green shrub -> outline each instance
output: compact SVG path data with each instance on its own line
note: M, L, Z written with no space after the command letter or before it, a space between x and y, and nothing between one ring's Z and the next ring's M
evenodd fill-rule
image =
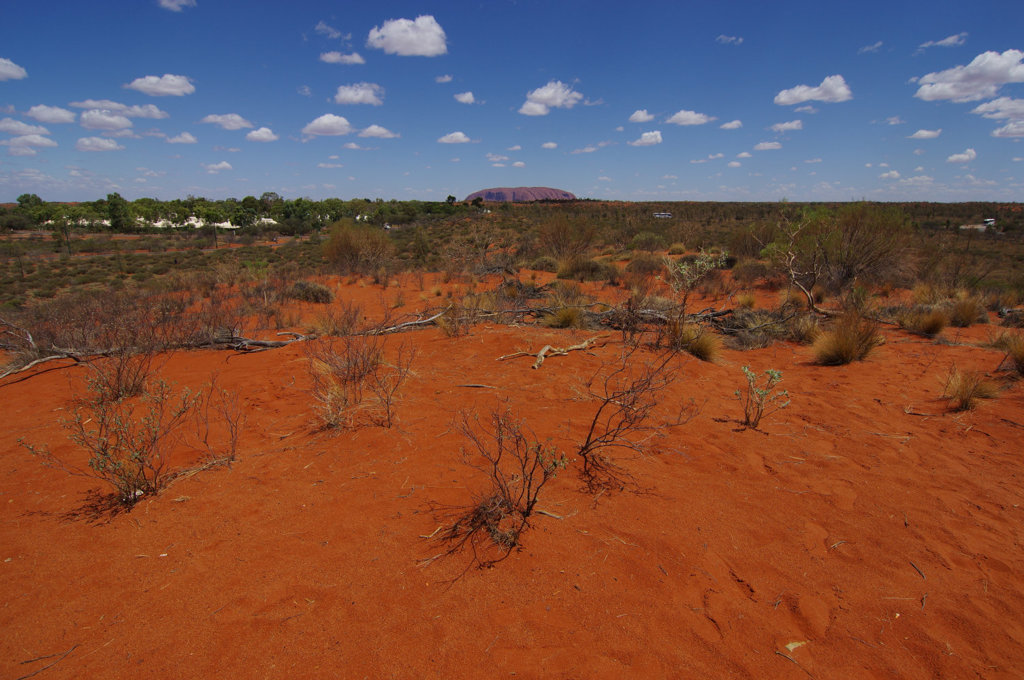
M298 281L288 288L286 293L287 297L300 301L319 304L327 304L333 301L333 293L325 286L321 284L309 281Z
M566 279L582 281L593 281L617 279L619 274L618 268L614 264L600 262L595 260L582 257L574 257L567 260L558 270L557 275L558 279Z
M785 408L789 405L788 392L784 390L780 392L775 391L782 378L782 373L774 369L767 369L763 374L764 382L762 387L758 385L759 380L757 374L750 370L748 366L743 366L742 370L747 381L747 385L745 391L736 390L735 395L743 406L744 414L743 424L747 427L756 429L764 416ZM786 401L777 403L781 399Z
M537 258L531 263L529 268L534 270L554 273L559 270L559 263L554 257L545 255Z

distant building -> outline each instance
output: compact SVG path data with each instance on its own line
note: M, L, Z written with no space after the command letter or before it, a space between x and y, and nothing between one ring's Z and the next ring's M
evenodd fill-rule
M988 218L983 220L983 223L985 226L990 228L995 227L995 219L993 218Z
M667 219L672 218L672 213L668 212L657 212L653 213L654 218Z

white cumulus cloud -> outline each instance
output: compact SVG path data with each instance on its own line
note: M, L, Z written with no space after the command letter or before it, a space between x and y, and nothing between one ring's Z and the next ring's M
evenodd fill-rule
M386 21L382 26L373 28L368 35L367 46L383 50L388 54L403 56L437 56L447 53L446 38L444 31L432 15L421 15L414 20L400 19Z
M206 116L199 121L202 123L209 123L218 125L226 130L236 130L254 127L252 123L240 115L235 113L227 114L212 114Z
M992 132L992 136L999 137L1024 137L1024 120L1015 120L1002 127L998 128Z
M319 58L321 62L336 64L354 65L365 64L365 59L359 54L355 52L347 55L337 51L331 51L329 52L321 53Z
M521 168L525 167L526 166L525 162L521 161L516 161L512 163L512 167Z
M975 101L995 96L1004 84L1024 82L1024 51L1011 49L1002 53L987 51L977 56L968 64L954 67L946 70L927 74L917 79L919 87L914 96L925 101L950 100L957 102Z
M159 0L159 6L165 9L176 12L181 12L184 7L196 7L196 0Z
M716 42L723 44L732 44L739 45L743 43L744 39L741 37L731 36L727 36L723 34L716 37Z
M833 75L825 78L820 85L813 87L806 85L801 85L778 92L774 100L774 104L786 106L800 104L808 101L819 101L831 103L843 102L852 98L852 93L850 89L842 75Z
M374 124L373 124L359 132L359 137L368 138L376 138L387 139L396 138L400 136L384 127Z
M789 131L802 130L803 126L801 120L795 120L793 121L779 123L772 125L770 129L780 133Z
M198 140L193 135L188 132L182 132L181 134L167 138L166 142L173 144L195 144Z
M732 130L742 128L742 121L737 119L720 125L720 129L728 130Z
M967 148L964 152L951 155L947 158L947 163L967 163L976 159L977 155L976 151L972 148Z
M665 122L682 126L702 125L717 119L702 113L698 113L694 111L686 110L680 110L667 119Z
M459 102L465 104L471 104L475 103L475 98L472 92L468 91L469 92L459 93L453 95L454 99Z
M893 170L886 172L879 175L879 178L884 179L899 179L901 175L898 171Z
M438 138L438 143L449 144L458 144L471 142L471 139L464 133L460 131L455 131Z
M27 115L40 122L53 124L74 123L76 114L74 112L58 107L43 105L35 105L28 110Z
M446 74L435 77L435 82L440 83L447 83L453 81L453 76L449 74Z
M249 141L265 143L277 141L280 137L269 128L264 126L247 133L245 138Z
M632 146L649 146L662 143L662 136L660 131L655 130L655 131L644 132L638 139L627 143Z
M81 101L71 102L70 106L77 108L104 110L131 118L165 119L169 117L168 113L151 104L129 106L122 103L106 99L99 100L89 99Z
M547 84L528 93L526 100L518 112L524 115L536 116L547 115L552 108L563 108L570 109L583 99L583 95L560 81L552 80Z
M643 123L648 122L654 119L654 115L650 114L646 109L639 109L629 116L629 122L638 123Z
M5 118L0 121L0 132L16 135L47 135L51 133L43 126L32 125L10 118Z
M133 122L125 116L114 113L108 110L92 109L82 113L80 117L80 124L84 129L113 131L131 127Z
M95 137L87 137L78 139L76 146L76 150L84 152L103 152L121 150L125 148L114 139Z
M310 136L335 136L348 134L352 131L352 127L346 118L332 114L325 114L308 123L302 130L302 134Z
M27 73L25 69L7 58L0 58L0 81L23 79L27 77Z
M752 154L748 152L744 151L745 152L741 152L735 157L740 158L751 158Z
M540 146L544 149L556 149L558 146L558 144L554 142L545 142Z
M335 95L334 101L339 104L368 104L378 106L383 104L383 98L384 90L380 85L373 83L362 82L349 85L339 86Z
M124 85L125 88L135 90L151 96L181 96L195 93L195 88L188 77L181 75L166 74L160 77L152 75L138 78L128 84Z
M766 150L774 150L781 149L782 145L778 142L762 142L755 145L754 149L759 151Z
M877 52L883 45L883 41L877 41L876 43L862 47L858 50L858 54L869 53Z
M216 174L225 170L233 170L231 164L226 161L222 161L215 164L201 164L208 174Z
M55 147L59 145L56 142L48 137L38 134L28 134L19 136L6 140L0 140L0 145L9 147L9 154L13 156L33 156L37 153L34 147Z
M733 168L737 168L742 166L742 164L738 161L733 160L735 161L731 161L728 163L728 167Z
M934 130L920 129L908 137L911 139L933 139L939 137L943 129L939 128Z

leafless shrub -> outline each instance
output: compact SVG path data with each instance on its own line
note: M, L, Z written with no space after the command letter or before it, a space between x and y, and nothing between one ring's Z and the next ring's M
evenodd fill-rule
M168 382L152 381L139 400L110 400L94 383L90 383L87 396L76 398L69 418L61 423L70 439L89 454L88 467L82 468L69 464L53 455L47 446L40 448L20 440L21 444L46 465L60 468L73 475L98 479L113 487L120 503L127 506L134 505L143 495L156 493L169 482L168 453L181 439L180 428L196 405L197 397L187 390L175 395Z
M566 465L565 459L554 447L541 443L525 423L507 409L492 412L489 424L485 425L474 415L462 411L455 425L470 442L470 447L462 452L467 463L485 473L488 480L487 488L479 493L471 504L455 511L456 517L438 538L448 545L447 554L454 554L467 547L472 550L473 563L481 567L489 567L504 559L520 544L522 535L530 526L542 488Z
M614 449L626 449L643 453L647 441L665 427L685 423L697 413L692 401L666 420L655 423L653 418L663 392L677 377L671 363L679 354L672 349L636 366L634 360L639 349L627 347L614 362L604 364L580 385L581 397L598 405L589 421L583 440L576 449L583 462L582 476L589 490L623 488L631 477L607 454Z
M354 334L359 330L363 315L362 307L356 303L345 301L337 305L332 305L325 308L317 315L313 325L313 331L322 336L342 336Z
M415 347L403 342L399 345L393 362L381 362L376 369L370 372L367 377L368 387L376 398L378 410L374 420L381 426L390 428L394 422L395 412L395 401L399 391L410 374L412 365L416 355Z
M346 336L341 338L328 337L316 339L303 343L312 382L312 395L316 403L316 409L323 424L326 428L351 427L355 425L357 412L361 410L368 377L379 368L382 358L382 342L378 336Z

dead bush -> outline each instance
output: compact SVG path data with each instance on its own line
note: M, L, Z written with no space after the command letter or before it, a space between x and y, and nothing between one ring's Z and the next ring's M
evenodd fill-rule
M950 325L957 327L968 327L976 323L983 323L987 321L987 312L983 303L977 297L966 295L962 295L953 300L949 306L949 315Z
M939 308L915 308L897 312L894 316L897 323L903 329L915 334L927 337L936 337L949 323L949 318L945 311Z
M470 449L463 448L462 454L465 462L486 474L488 483L470 505L454 510L455 518L438 538L448 545L447 554L454 554L467 547L472 550L473 562L481 567L489 567L504 559L521 544L522 534L529 528L542 489L566 464L565 458L552 446L541 443L525 423L507 409L492 412L489 424L484 424L474 415L462 412L455 425L470 442Z
M614 362L606 362L579 386L580 397L597 405L586 427L586 434L575 450L583 461L582 474L585 483L589 490L623 488L631 478L609 454L613 449L624 449L642 453L648 441L669 427L687 422L697 412L692 401L680 408L677 413L658 423L652 421L663 392L677 377L671 364L678 354L675 350L668 350L645 362L634 362L640 349L627 347Z

